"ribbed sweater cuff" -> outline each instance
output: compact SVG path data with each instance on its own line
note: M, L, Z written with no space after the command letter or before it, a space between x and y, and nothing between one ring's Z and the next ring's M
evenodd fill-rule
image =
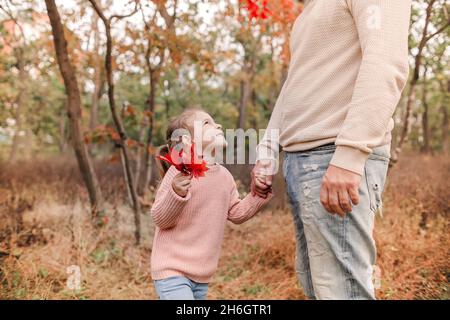
M267 195L267 198L262 198L256 195L251 197L253 198L253 200L258 206L259 209L269 202L274 197L273 192L269 192Z
M171 226L177 218L190 198L191 198L191 194L190 190L184 198L175 193L172 187L170 186L163 201L157 210L154 211L154 220L157 225L162 228Z
M253 217L264 205L270 201L274 194L270 192L265 199L258 196L250 193L233 208L230 210L228 218L231 221L236 224L241 224Z
M356 173L362 176L363 175L365 163L369 154L364 152L359 149L347 146L338 145L332 158L330 164Z
M183 208L186 203L191 197L191 194L190 190L185 197L182 197L177 194L176 193L171 186L168 191L167 195L165 199L165 206L169 212L169 210L172 210L177 211L183 209Z
M246 204L246 206L250 207L255 213L257 212L269 202L274 197L273 192L269 192L266 198L259 197L258 195L252 195L250 192L247 196L245 200Z

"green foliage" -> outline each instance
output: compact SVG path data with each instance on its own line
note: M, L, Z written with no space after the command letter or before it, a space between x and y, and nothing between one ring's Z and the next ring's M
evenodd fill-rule
M123 255L123 252L121 247L117 245L116 240L112 239L110 239L110 240L105 246L97 248L96 250L91 253L91 257L93 261L97 264L105 264L110 263L116 260Z
M238 20L236 8L231 3L224 7L217 0L209 2L209 8L216 13L207 17L199 13L204 7L200 1L188 1L186 7L179 10L174 26L174 33L161 21L151 22L153 6L146 6L146 18L150 29L144 29L143 24L135 22L141 18L138 14L113 25L114 46L113 51L113 61L117 109L132 107L135 112L124 117L123 122L128 135L132 140L139 140L150 94L149 75L145 59L146 45L151 42L151 65L156 68L159 49L164 48L164 62L160 67L155 96L156 102L154 115L153 145L163 144L168 120L189 107L200 107L211 114L225 128L235 128L239 116L240 82L252 72L251 82L252 94L247 106L246 126L258 129L266 126L286 71L283 61L282 52L284 41L283 27L277 24L248 27L246 23ZM7 120L16 118L15 107L21 86L26 86L26 98L23 114L23 129L32 133L33 149L42 152L56 152L60 145L68 142L67 118L65 109L66 95L56 62L48 25L40 18L46 15L44 8L39 6L32 11L28 1L23 4L11 6L20 23L26 28L35 30L33 37L13 44L13 51L6 50L7 44L0 40L0 129L0 155L7 155L9 148L4 131L8 127ZM80 8L80 3L75 2L72 6L61 6L61 14L65 23L71 58L76 66L83 107L82 120L83 128L88 131L92 101L93 70L103 68L105 44L104 32L100 27L99 46L96 50L92 45L94 37L91 26L86 27L86 21L92 18L90 9ZM449 56L448 51L450 27L442 33L433 39L425 50L424 58L430 66L426 81L419 83L417 99L418 107L414 111L418 118L423 112L422 86L426 84L432 149L441 149L442 134L443 108L449 108L450 102L447 89ZM409 40L412 58L419 43L424 17L424 0L416 0L413 5L411 30ZM98 123L104 127L113 126L107 96L104 92L99 103ZM438 0L433 14L431 33L448 20L444 9L445 1ZM413 128L410 141L420 148L422 134L419 121ZM17 61L22 58L27 72L27 81L21 84L18 77ZM5 16L0 16L0 34L5 40L9 33L3 22L7 20ZM247 67L253 60L254 71ZM18 55L18 50L22 50L23 56Z

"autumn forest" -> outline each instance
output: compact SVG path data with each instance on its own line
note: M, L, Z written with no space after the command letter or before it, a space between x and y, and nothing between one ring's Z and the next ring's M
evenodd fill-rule
M292 26L304 8L301 0L223 0L0 0L0 299L156 299L150 275L150 258L154 228L149 212L161 177L154 157L158 148L166 143L165 131L169 120L190 107L203 108L225 128L262 129L266 127L287 74L290 60L289 38ZM394 115L395 125L383 216L376 219L375 236L378 246L377 261L382 279L376 295L380 299L449 299L450 258L449 151L450 76L449 69L450 4L445 0L414 0L409 37L409 79ZM277 198L258 216L242 226L227 225L219 269L210 286L209 299L305 299L295 275L295 239L282 176L278 174L274 181ZM241 193L249 191L251 165L228 165ZM72 266L81 269L81 282L71 286Z

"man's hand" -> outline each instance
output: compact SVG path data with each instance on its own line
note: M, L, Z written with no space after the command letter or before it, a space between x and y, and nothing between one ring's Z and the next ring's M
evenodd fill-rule
M273 179L274 172L273 168L274 168L274 160L259 160L255 165L251 173L252 182L251 183L251 191L252 195L257 195L263 198L267 198L267 194L271 191Z
M172 183L172 187L175 193L181 197L186 197L187 194L191 185L191 181L192 177L193 176L185 174L181 172L180 171L173 179Z
M321 187L320 200L325 209L332 214L337 214L342 217L347 213L351 212L352 208L352 203L356 206L359 202L359 195L358 190L361 179L360 175L351 171L330 165L323 179Z

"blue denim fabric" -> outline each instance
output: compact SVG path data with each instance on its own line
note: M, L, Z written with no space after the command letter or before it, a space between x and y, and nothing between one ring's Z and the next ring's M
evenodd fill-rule
M389 145L375 148L366 161L364 173L359 188L360 201L345 218L330 214L325 210L320 201L320 195L321 183L335 150L335 145L326 145L310 150L290 153L286 151L283 166L283 171L287 187L288 196L291 204L296 233L296 270L301 284L307 296L312 299L375 299L372 275L376 257L376 246L373 238L374 216L381 208L382 204L381 195L384 188L389 161Z
M204 300L206 296L208 289L208 283L198 283L187 278L182 276L175 276L164 279L154 281L155 288L158 295L161 300Z

